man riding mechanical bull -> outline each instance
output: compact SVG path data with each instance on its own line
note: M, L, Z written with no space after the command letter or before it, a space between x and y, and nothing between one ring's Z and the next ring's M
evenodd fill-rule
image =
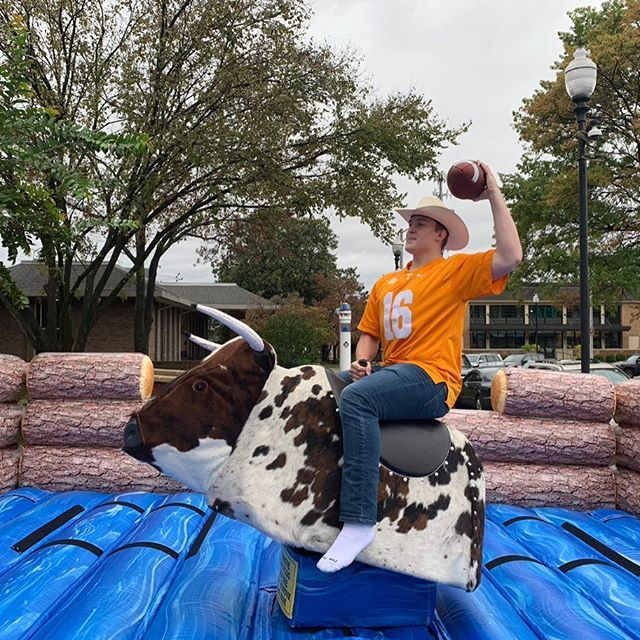
M440 421L454 404L461 387L461 358L464 317L469 299L498 294L504 289L509 273L522 261L522 250L515 225L491 168L481 163L486 175L486 188L476 200L489 199L494 220L495 248L483 253L442 256L444 248L455 251L465 248L470 237L462 219L435 197L425 197L416 208L397 211L409 224L405 248L414 258L404 269L382 276L373 287L358 329L362 332L350 370L338 377L318 365L287 369L277 366L274 349L245 324L217 310L196 307L240 334L169 385L132 417L124 434L124 451L205 495L213 509L250 524L280 542L322 553L317 565L321 571L335 572L358 560L371 565L472 590L479 584L484 520L484 475L475 451L463 435ZM385 363L370 366L381 343Z

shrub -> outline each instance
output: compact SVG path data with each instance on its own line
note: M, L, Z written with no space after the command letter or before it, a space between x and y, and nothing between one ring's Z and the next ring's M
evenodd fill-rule
M317 362L319 358L323 340L320 331L306 318L294 315L275 314L264 321L260 328L260 335L272 345L276 351L279 365L287 368Z

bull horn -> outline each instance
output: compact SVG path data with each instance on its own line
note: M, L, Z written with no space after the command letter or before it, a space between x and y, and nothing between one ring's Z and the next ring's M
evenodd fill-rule
M264 342L257 333L246 324L239 320L219 310L211 308L198 304L193 304L194 308L198 311L210 317L224 325L236 333L244 339L255 352L262 352L264 349Z
M220 344L210 341L195 335L188 332L184 332L187 339L191 341L195 344L203 348L208 351L213 352L220 348Z

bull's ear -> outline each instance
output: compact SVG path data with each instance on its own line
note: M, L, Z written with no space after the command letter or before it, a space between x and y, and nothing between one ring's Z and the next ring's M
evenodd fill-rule
M275 352L272 346L265 342L265 348L260 352L256 354L257 359L260 367L264 372L269 373L272 371L276 364L276 356Z

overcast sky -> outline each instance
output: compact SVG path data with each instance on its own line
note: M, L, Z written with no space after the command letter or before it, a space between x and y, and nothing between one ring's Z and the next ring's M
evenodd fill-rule
M512 112L539 87L540 80L554 78L551 66L561 54L562 46L557 34L570 28L568 12L580 6L601 6L601 2L561 0L316 0L312 3L315 13L310 26L312 36L340 48L349 47L357 52L370 82L380 94L414 88L432 100L437 113L452 126L471 121L471 129L459 139L459 145L443 151L440 165L444 173L452 163L462 159L479 158L487 162L498 172L508 173L514 170L522 151L512 124ZM374 238L368 228L352 220L333 224L339 239L338 264L342 267L356 267L364 285L369 289L380 275L393 269L393 256L390 248ZM470 243L465 251L480 251L490 248L492 243L492 224L489 204L451 199L445 201L462 216L470 229ZM172 279L178 274L186 281L205 281L210 279L210 270L204 265L194 268L195 256L184 246L180 246L164 259L161 270L162 279ZM398 179L399 190L407 195L405 204L414 207L423 196L433 193L437 185ZM390 213L401 228L403 222L396 214Z

